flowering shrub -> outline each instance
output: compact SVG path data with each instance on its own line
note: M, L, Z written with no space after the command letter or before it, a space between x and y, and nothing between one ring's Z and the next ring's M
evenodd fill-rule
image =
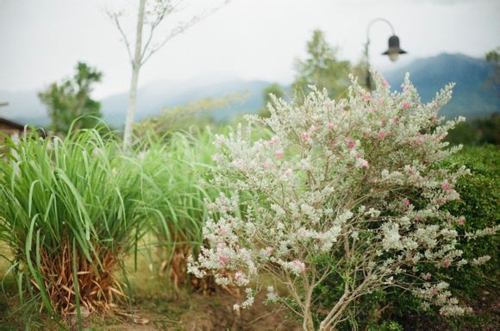
M436 112L451 99L451 84L440 91L432 102L422 105L416 90L407 77L400 92L392 92L384 79L376 73L377 89L370 94L353 80L346 99L334 101L328 98L327 93L313 88L302 104L296 105L275 99L270 108L271 118L248 117L249 125L245 132L240 126L235 134L217 137L218 152L214 157L219 170L214 183L234 190L232 196L222 195L208 205L213 217L205 223L204 235L207 245L196 259L190 258L189 271L198 277L213 273L219 284L247 287L247 300L234 308L245 308L253 304L255 291L261 289L261 275L271 275L275 285L267 287L269 300L283 303L302 317L304 330L314 330L313 309L326 311L318 326L320 330L335 328L356 300L366 294L395 286L406 288L430 307L437 306L442 315L461 315L467 311L450 293L448 284L425 272L426 264L442 268L461 267L468 263L456 247L459 235L455 228L464 225L464 217L452 215L441 206L460 197L454 188L459 178L469 172L464 166L452 171L439 166L440 162L456 151L443 142L448 130L462 119L441 123ZM324 281L337 276L340 290L334 304L328 307L316 307L313 293ZM261 139L252 142L250 138L254 124L267 126L274 134L270 140ZM496 233L498 226L466 234L469 238ZM489 257L479 257L470 263L484 263Z

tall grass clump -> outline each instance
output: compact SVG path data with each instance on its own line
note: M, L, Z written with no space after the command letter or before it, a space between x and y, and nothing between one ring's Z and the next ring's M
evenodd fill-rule
M12 250L13 264L10 270L16 276L21 302L35 302L40 309L64 318L69 314L85 314L110 310L118 297L125 296L115 275L124 255L135 245L143 230L143 222L140 214L142 195L139 165L123 155L117 143L103 138L95 129L68 134L64 139L56 137L43 139L35 134L27 135L17 144L9 142L10 151L0 163L0 232Z
M202 227L206 216L205 199L211 199L218 194L218 189L210 188L202 184L212 177L213 162L211 157L215 151L215 147L212 143L212 133L208 130L195 132L181 131L169 133L165 143L165 139L144 139L138 147L138 157L144 177L144 196L149 208L155 212L151 213L150 224L150 229L153 239L151 258L156 258L158 270L161 276L166 273L173 286L176 290L187 284L186 272L188 256L199 249L202 239Z

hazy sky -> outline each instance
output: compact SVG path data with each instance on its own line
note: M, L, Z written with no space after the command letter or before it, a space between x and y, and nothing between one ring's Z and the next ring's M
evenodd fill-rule
M410 53L401 58L400 64L418 58L435 55L445 52L454 53L458 52L481 58L486 52L500 45L500 0L272 0L232 0L226 7L172 40L143 67L140 78L140 86L156 80L184 81L196 76L209 77L221 77L234 76L247 79L261 79L286 83L292 81L294 59L305 56L305 47L314 29L323 29L329 43L340 48L339 58L356 61L360 58L366 38L367 25L379 16L390 21L401 41L401 46ZM77 61L83 61L104 72L104 80L95 89L96 98L128 89L130 77L130 65L118 31L103 13L105 0L0 0L0 90L41 89L52 82L72 74ZM387 47L387 41L391 31L385 23L377 22L370 29L370 51L372 62L377 68L384 69L394 66L388 58L380 55ZM139 1L125 0L132 13ZM191 4L199 6L213 0L190 0Z

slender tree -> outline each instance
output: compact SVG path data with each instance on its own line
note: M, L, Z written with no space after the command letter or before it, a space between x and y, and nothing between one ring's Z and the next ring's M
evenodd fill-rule
M119 31L124 41L131 64L132 71L124 133L123 146L125 150L130 148L132 144L132 127L134 120L136 105L137 93L140 70L153 54L159 50L170 40L205 18L229 2L231 0L224 0L219 6L212 8L203 10L190 18L189 20L180 22L172 29L168 30L163 30L162 25L168 18L188 7L188 0L139 0L134 43L132 43L123 26L120 12L108 12L109 16L115 24Z
M76 118L83 117L74 124L75 129L92 127L96 125L97 119L102 116L100 109L100 103L92 99L90 96L93 84L101 81L102 77L102 73L82 62L79 62L75 68L75 73L73 77L65 79L60 83L55 82L43 91L38 94L39 99L46 105L52 122L51 129L59 133L66 133Z

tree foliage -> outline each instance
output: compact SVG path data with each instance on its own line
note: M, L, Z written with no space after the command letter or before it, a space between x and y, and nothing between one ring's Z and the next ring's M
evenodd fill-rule
M101 81L102 77L102 73L82 62L79 62L75 68L75 73L73 77L65 79L60 83L55 82L50 85L45 91L38 93L39 100L47 106L51 122L51 129L58 133L67 133L73 122L79 117L84 116L73 124L75 129L88 128L94 127L102 115L100 109L100 102L96 101L90 97L93 85Z
M500 47L495 48L497 49L492 50L486 54L486 60L494 65L494 69L489 76L486 83L486 87L492 90L493 93L498 97L500 97Z
M350 82L348 77L351 70L351 65L349 61L345 60L339 60L337 57L338 49L333 47L327 43L324 33L320 30L315 30L311 39L307 44L307 57L303 60L297 60L295 64L295 69L297 73L296 78L292 86L292 90L299 95L304 95L307 91L309 85L313 85L320 89L326 88L332 97L339 97L347 88Z
M458 125L452 130L449 133L446 140L453 144L457 145L459 144L472 146L489 144L494 145L500 145L500 113L498 112L493 114L489 117L476 119L469 122L463 122Z

